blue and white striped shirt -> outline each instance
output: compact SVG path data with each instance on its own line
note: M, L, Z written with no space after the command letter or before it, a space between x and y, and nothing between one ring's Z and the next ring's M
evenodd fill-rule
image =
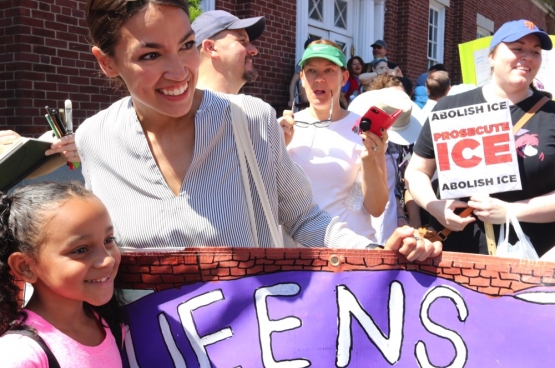
M231 124L231 116L228 95L206 91L195 118L195 145L192 161L184 178L180 192L177 197L168 186L155 161L129 96L124 98L84 122L76 132L76 143L81 157L86 184L106 205L116 227L116 236L121 247L138 248L175 248L209 246L250 247L253 243L238 157ZM366 238L357 235L313 204L310 184L305 174L291 161L285 147L281 129L276 121L275 112L269 105L256 98L245 96L244 105L251 139L275 220L299 243L312 247L365 248L369 242ZM260 247L272 247L272 240L253 181L250 181Z

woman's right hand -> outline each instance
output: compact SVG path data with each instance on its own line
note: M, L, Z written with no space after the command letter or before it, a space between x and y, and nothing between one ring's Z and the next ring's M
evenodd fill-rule
M294 133L294 126L295 126L293 114L294 114L292 110L284 110L282 118L279 119L279 123L284 133L285 143L286 146L292 141Z
M58 153L62 155L67 161L73 163L81 161L75 142L75 135L71 134L58 139L53 142L50 149L45 152L46 155L53 155Z
M9 145L21 137L19 134L11 130L0 130L0 144L5 145Z
M466 202L455 200L437 200L429 202L425 209L445 227L453 231L461 231L469 224L476 221L475 217L470 216L462 218L453 212L458 208L465 208L469 206Z

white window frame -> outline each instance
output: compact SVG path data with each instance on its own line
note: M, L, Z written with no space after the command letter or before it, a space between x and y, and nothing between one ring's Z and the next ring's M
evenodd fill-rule
M487 37L492 35L492 33L484 28L480 26L477 26L477 39Z
M336 27L334 23L335 0L321 0L323 3L323 22L317 21L307 16L308 20L308 25L319 28L329 31L347 36L353 35L353 26L354 0L344 0L347 4L347 29ZM308 0L304 0L307 4L307 11L308 9Z
M434 0L430 0L429 9L432 9L438 12L438 22L437 26L438 30L436 43L437 43L437 52L435 60L429 57L429 49L427 52L428 67L430 67L432 62L435 64L439 63L443 63L444 57L444 44L445 22L445 14L446 12L444 4ZM429 26L430 22L429 15L429 10L428 13L428 48L429 46Z
M479 13L477 13L477 38L486 37L491 36L494 32L494 24L493 20L491 20L484 16Z
M203 12L205 12L215 10L215 0L202 0L200 4L200 7Z

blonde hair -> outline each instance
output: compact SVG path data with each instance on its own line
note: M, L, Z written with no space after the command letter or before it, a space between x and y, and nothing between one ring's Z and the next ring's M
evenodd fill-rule
M386 74L381 74L376 77L376 78L371 84L368 89L369 91L372 90L376 90L393 87L402 86L403 86L402 82L395 76L390 75Z

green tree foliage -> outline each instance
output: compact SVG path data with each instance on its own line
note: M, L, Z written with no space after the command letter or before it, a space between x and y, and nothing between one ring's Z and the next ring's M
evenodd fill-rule
M188 0L190 17L190 21L192 22L202 13L202 9L200 7L202 0Z

